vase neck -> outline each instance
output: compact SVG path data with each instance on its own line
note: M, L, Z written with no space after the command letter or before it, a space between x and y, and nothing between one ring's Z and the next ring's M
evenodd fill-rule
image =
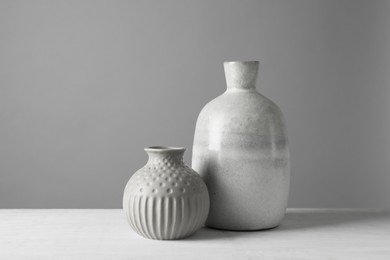
M183 155L186 149L181 147L171 147L159 146L155 146L153 147L149 147L144 149L148 155L149 157L147 164L159 164L163 165L172 164L172 165L183 164Z
M244 90L255 91L256 87L256 82L258 73L259 63L258 61L231 61L229 62L224 62L224 66L226 82L228 91L233 90Z

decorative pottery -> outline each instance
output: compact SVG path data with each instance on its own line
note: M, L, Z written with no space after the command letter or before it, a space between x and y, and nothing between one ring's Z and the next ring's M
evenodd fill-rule
M140 235L147 238L163 240L183 238L192 234L204 225L209 209L209 196L206 185L200 176L190 168L184 164L183 159L185 148L169 147L150 147L145 149L149 157L147 164L135 173L128 182L124 191L123 204L123 208L128 222L133 229Z
M224 62L227 89L224 93L207 104L200 113L196 126L193 149L192 166L203 178L207 185L210 197L210 210L206 225L215 228L231 230L256 230L272 228L279 225L285 213L289 192L289 154L285 124L282 113L276 104L256 91L256 81L259 65L257 61L242 61Z

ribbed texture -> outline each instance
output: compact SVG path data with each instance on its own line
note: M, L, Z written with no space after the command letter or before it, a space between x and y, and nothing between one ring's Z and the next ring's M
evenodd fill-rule
M139 234L147 238L164 240L173 239L179 239L188 236L192 234L204 225L209 211L209 194L206 185L200 176L183 162L183 149L164 147L153 147L145 149L149 154L149 159L146 165L133 174L125 187L123 201L123 207L128 221L131 227Z
M131 226L138 234L151 239L169 240L182 238L190 235L203 226L208 214L209 206L209 201L208 194L203 193L188 197L176 197L168 196L164 197L140 196L126 196L125 192L123 203L123 207L128 221Z

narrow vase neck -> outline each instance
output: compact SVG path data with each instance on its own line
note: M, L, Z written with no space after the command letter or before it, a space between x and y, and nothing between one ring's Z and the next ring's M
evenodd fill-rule
M242 90L255 91L256 87L256 82L258 73L259 63L258 61L231 61L229 62L224 62L224 66L226 82L228 91L233 90Z
M171 165L183 164L183 155L186 149L181 147L171 147L159 146L155 146L153 147L149 147L144 149L148 155L149 157L147 164L157 164L164 165L173 164Z

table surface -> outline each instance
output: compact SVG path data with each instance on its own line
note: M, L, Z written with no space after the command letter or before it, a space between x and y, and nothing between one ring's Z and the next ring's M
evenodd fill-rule
M266 231L244 232L233 232L204 228L199 231L194 235L184 240L168 241L149 240L137 235L126 222L122 210L118 209L69 209L15 210L1 209L0 214L0 259L158 259L310 259L390 259L390 211L382 210L354 209L288 209L282 225L277 228Z

